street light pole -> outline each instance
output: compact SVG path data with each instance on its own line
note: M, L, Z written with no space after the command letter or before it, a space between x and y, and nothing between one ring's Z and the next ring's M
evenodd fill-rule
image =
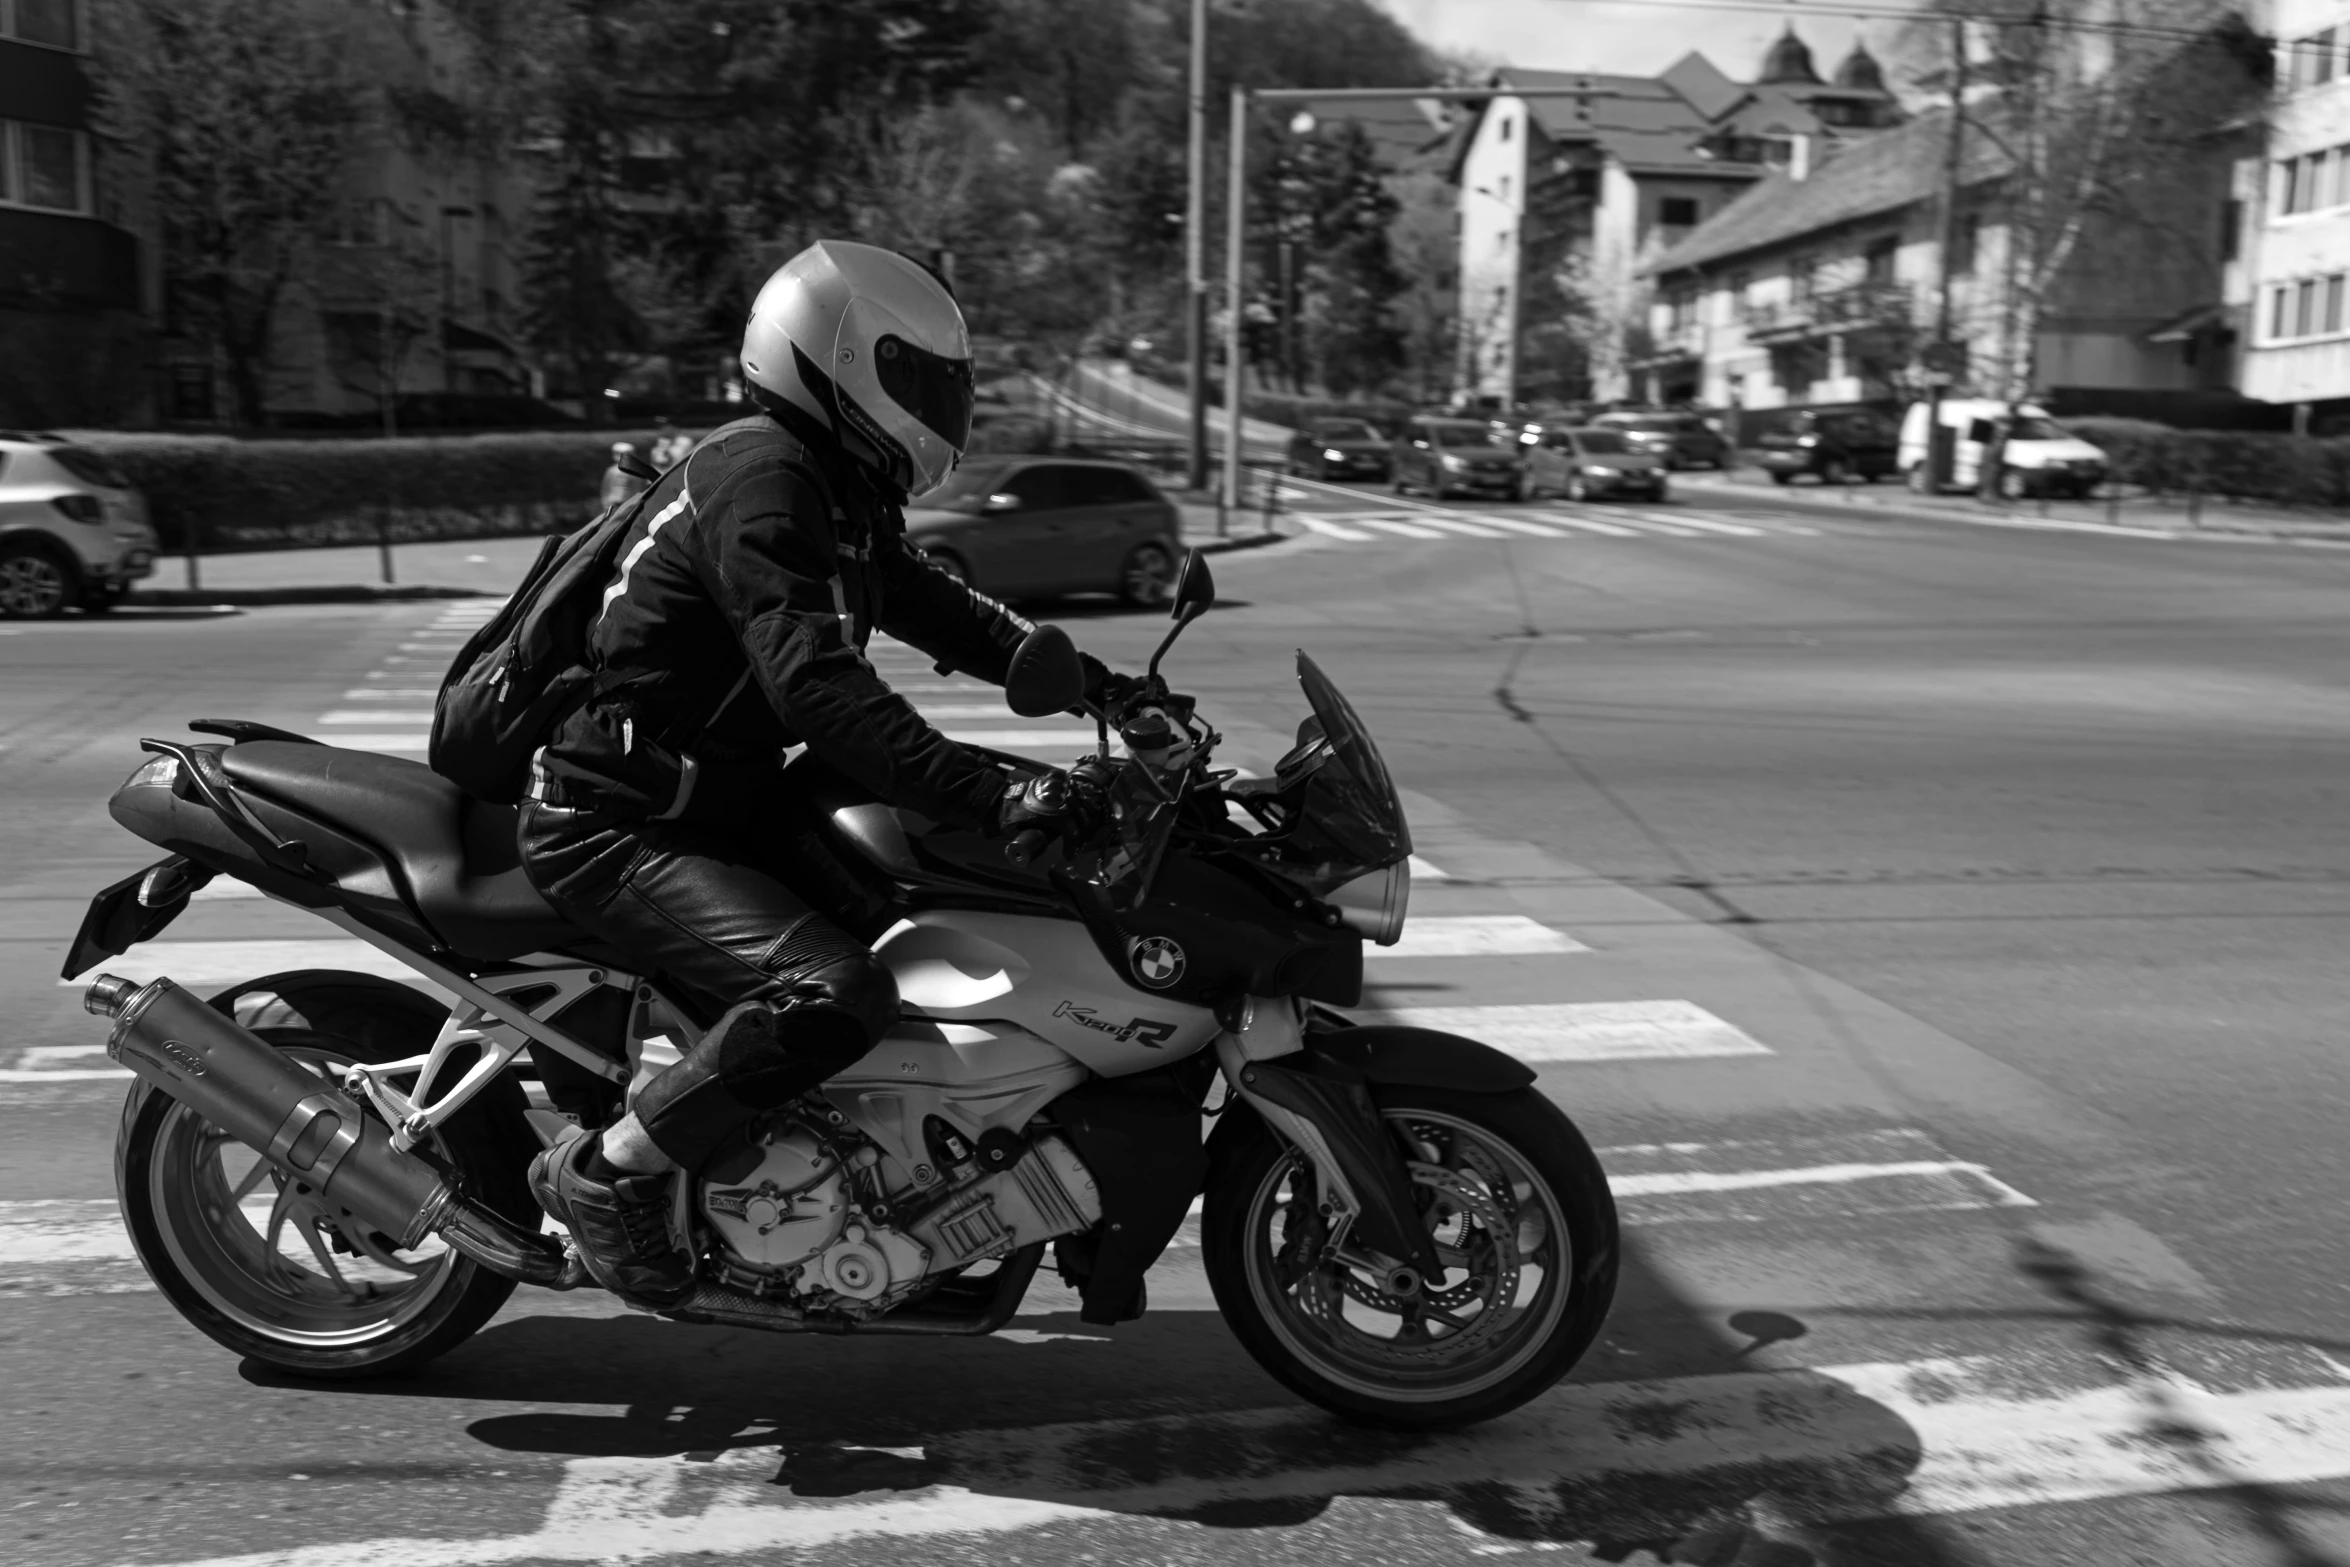
M1942 206L1939 225L1938 262L1939 280L1934 357L1944 363L1927 367L1930 375L1925 461L1928 494L1937 492L1953 478L1955 440L1944 437L1940 416L1950 343L1954 324L1953 291L1955 247L1960 229L1959 207L1963 180L1963 140L1967 78L1967 45L1964 19L1953 17L1950 23L1953 53L1951 120L1945 152Z
M1186 229L1187 267L1186 333L1189 394L1187 484L1195 493L1207 484L1207 281L1205 270L1206 46L1207 0L1192 0L1188 104L1188 171Z
M1230 97L1230 151L1226 262L1226 359L1224 384L1227 420L1222 489L1223 506L1227 515L1239 507L1244 379L1242 346L1244 241L1246 223L1245 144L1250 92L1235 84Z

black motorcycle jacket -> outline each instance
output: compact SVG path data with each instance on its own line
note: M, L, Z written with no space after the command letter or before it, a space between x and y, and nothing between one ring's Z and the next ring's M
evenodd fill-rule
M861 651L879 628L953 669L999 685L1030 623L932 566L906 541L901 508L829 441L818 444L762 413L717 430L652 486L588 637L598 695L559 725L534 768L534 799L640 818L722 820L758 802L786 747L800 743L883 799L955 825L992 829L1006 784L1001 771L933 728L875 672Z

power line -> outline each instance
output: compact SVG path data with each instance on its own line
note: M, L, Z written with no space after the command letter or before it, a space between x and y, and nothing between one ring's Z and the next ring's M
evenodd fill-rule
M1618 4L1630 9L1674 9L1774 15L1789 18L1806 15L1925 22L1956 20L1985 25L2009 27L2041 26L2053 31L2087 32L2195 41L2208 37L2212 28L2237 12L2222 11L2207 26L2197 27L2115 21L2007 11L1964 11L1930 10L1886 4L1869 4L1864 0L1554 0L1566 4Z

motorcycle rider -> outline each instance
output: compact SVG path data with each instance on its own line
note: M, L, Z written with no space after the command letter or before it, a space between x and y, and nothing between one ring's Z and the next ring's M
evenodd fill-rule
M695 1171L752 1122L862 1057L899 1015L895 980L871 951L818 907L823 876L777 821L778 756L795 742L878 797L945 823L1001 834L1062 823L1067 778L1050 772L1017 789L997 766L941 735L883 681L861 652L872 631L885 630L952 668L1000 685L1029 623L930 564L906 541L901 504L942 484L961 456L972 422L973 368L964 322L951 293L919 263L879 247L823 240L786 262L760 290L745 331L740 365L757 413L709 435L652 486L589 637L598 695L559 726L536 762L517 837L530 881L569 920L690 989L721 1015L695 1047L645 1085L631 1112L602 1132L573 1131L533 1162L530 1183L543 1207L568 1228L596 1280L623 1296L658 1307L690 1290L692 1266L670 1223L675 1173ZM1089 698L1117 701L1133 684L1087 659Z

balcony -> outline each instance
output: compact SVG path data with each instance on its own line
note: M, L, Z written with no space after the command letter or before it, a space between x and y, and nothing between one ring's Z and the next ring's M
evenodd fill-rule
M1912 286L1897 282L1866 282L1841 288L1817 291L1797 300L1750 308L1744 317L1748 341L1769 346L1867 329L1907 329L1914 319L1915 301Z

